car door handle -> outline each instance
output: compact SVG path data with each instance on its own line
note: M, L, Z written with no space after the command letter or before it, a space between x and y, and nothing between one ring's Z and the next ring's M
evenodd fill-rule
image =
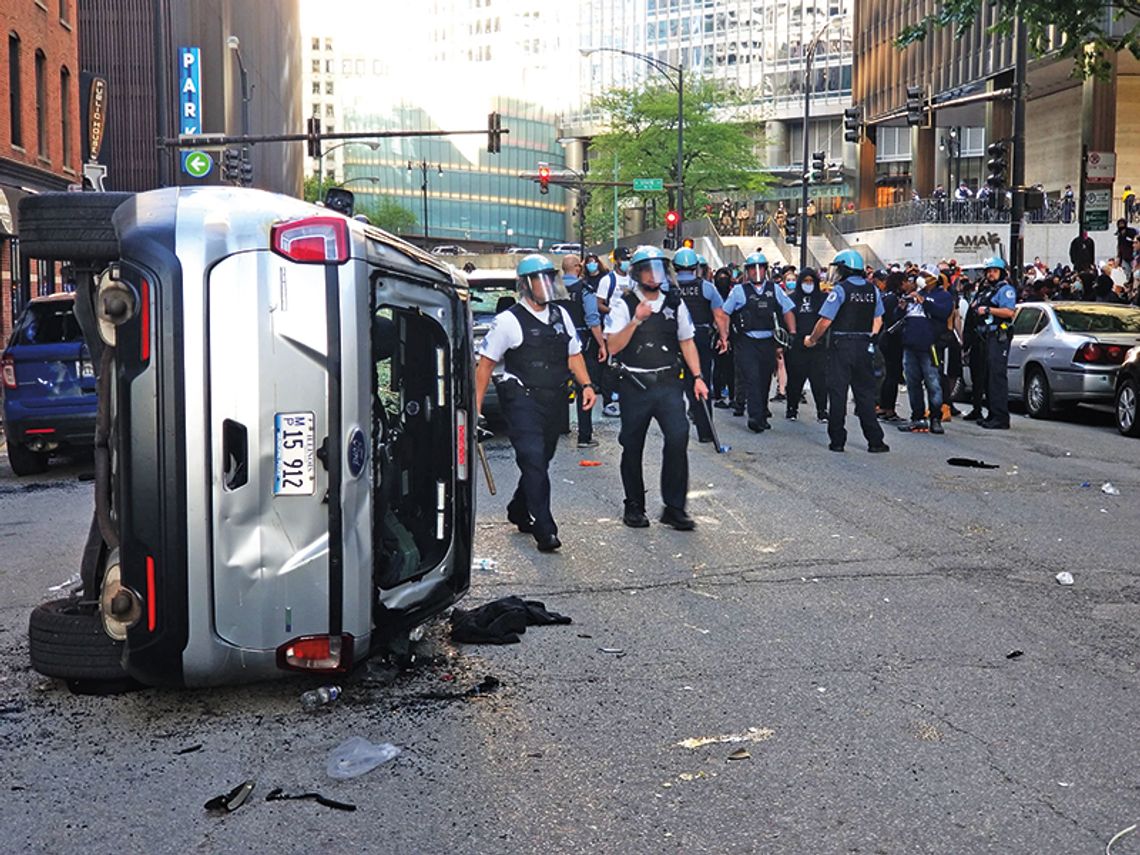
M236 490L248 482L248 432L245 426L233 420L225 419L222 426L223 446L223 486L228 491Z

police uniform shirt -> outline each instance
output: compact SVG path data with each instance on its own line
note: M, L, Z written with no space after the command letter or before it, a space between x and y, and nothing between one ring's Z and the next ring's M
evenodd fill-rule
M998 286L996 294L990 298L989 305L995 308L1014 309L1017 301L1016 292L1013 286L1007 281L1002 281ZM983 319L986 332L994 331L1003 323L1008 323L1003 319L998 319L987 313Z
M580 282L582 283L581 303L586 330L596 326L600 326L601 322L600 313L598 309L598 298L587 280L573 277L565 276L562 283L568 288Z
M607 335L613 335L622 331L631 321L628 305L624 299L618 299L613 304L609 313L606 318L605 331ZM693 339L695 335L695 329L687 308L682 301L676 306L677 322L677 336L679 342ZM665 296L660 292L655 300L645 300L643 293L637 288L633 292L644 302L648 302L655 314L663 310L673 311L665 306ZM640 369L630 367L626 370L636 371ZM620 354L616 357L620 360Z
M722 308L725 313L730 315L744 307L747 301L745 286L750 287L759 292L754 283L749 282L735 285L724 302ZM770 282L765 282L763 287L771 286L775 294L781 315L794 310L794 304L782 287ZM764 339L773 337L773 331L767 330L750 330L745 333L749 338Z
M519 347L524 339L522 328L512 311L507 310L495 316L488 331L476 349L477 355L486 357L496 363L501 363L507 351ZM554 308L558 313L553 320L556 324L560 322L569 336L567 357L582 353L582 345L577 335L573 334L574 326L568 312L560 306L547 306L537 311L524 299L517 303L543 323L551 323L550 311ZM496 375L504 379L519 379L503 368L496 371Z
M839 310L846 300L846 294L843 288L843 283L841 282L835 285L820 311L820 317L833 322ZM880 289L874 288L875 307L873 317L881 317L884 312ZM864 284L865 280L860 278L856 280L851 280L853 284ZM844 335L849 333L833 331L837 335Z
M724 302L712 281L697 278L694 275L693 280L700 281L702 285L702 295L704 299L708 301L712 309L721 309ZM678 284L688 284L680 282L680 277L678 277Z

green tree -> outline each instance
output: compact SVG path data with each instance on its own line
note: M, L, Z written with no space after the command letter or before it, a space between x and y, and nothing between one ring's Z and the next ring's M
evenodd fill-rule
M685 216L702 213L713 192L736 191L759 192L770 182L755 151L763 142L759 122L743 116L747 97L713 80L695 79L684 87L683 169ZM640 177L663 178L667 184L676 180L677 91L669 85L662 84L640 89L616 88L594 99L593 107L607 117L609 131L594 137L591 143L590 180L615 180L625 181ZM598 240L612 229L613 193L605 188L594 188L587 211L587 240ZM634 193L631 188L619 188L620 198L655 199L659 213L675 206L675 192L672 188L660 193Z
M1075 75L1079 77L1103 76L1111 69L1111 57L1121 50L1127 50L1140 59L1140 2L1133 0L1107 2L1103 0L1019 0L1012 2L997 0L941 0L935 11L901 32L895 44L901 48L922 40L935 30L950 27L959 38L972 27L978 25L979 15L984 5L994 6L997 18L990 31L1002 35L1010 35L1017 15L1023 18L1031 52L1040 56L1055 50L1059 56L1073 58Z

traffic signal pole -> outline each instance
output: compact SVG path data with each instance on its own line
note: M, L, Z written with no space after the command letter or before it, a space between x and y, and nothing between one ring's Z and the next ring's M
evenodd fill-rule
M1010 227L1009 266L1012 272L1014 285L1020 279L1024 258L1023 222L1025 211L1025 160L1026 148L1025 107L1027 52L1028 47L1024 20L1019 10L1013 23L1014 61L1012 134L1013 140L1011 182L1013 188Z

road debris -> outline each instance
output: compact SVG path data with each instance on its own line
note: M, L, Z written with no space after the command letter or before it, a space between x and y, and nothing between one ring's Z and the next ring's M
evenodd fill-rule
M473 560L471 567L471 571L494 571L497 566L497 562L495 559L487 558L478 558Z
M599 467L603 465L603 461L589 460L580 460L578 465L581 467Z
M727 760L732 761L751 759L751 753L744 748L740 748L728 755Z
M1112 855L1111 850L1112 846L1123 837L1135 831L1139 825L1134 824L1124 829L1123 829L1115 834L1106 845L1105 850L1105 855Z
M176 756L184 755L200 751L203 747L203 745L199 743L181 749L174 752Z
M979 460L957 457L947 458L947 464L959 467L987 469L996 469L1000 467L995 464L989 464L983 461Z
M607 654L614 655L619 658L625 655L625 652L623 648L611 647L599 647L597 651Z
M1101 487L1101 492L1107 495L1116 496L1121 495L1120 490L1110 482L1105 482Z
M79 573L76 573L65 580L55 585L48 587L48 592L58 592L69 589L78 587L81 583L81 577Z
M1074 584L1074 577L1069 571L1062 571L1056 574L1055 578L1058 583L1063 586L1070 586Z
M1015 649L1006 654L1006 658L1010 660L1016 659L1022 657L1024 654L1023 650Z
M312 800L324 806L343 811L350 812L357 810L355 805L337 801L326 797L318 793L313 792L298 794L285 794L281 788L274 788L266 797L265 801L308 800Z
M690 749L695 749L709 745L718 744L747 743L757 743L765 741L775 735L775 731L768 728L759 728L753 727L740 733L711 736L695 737L676 742L675 746Z
M252 778L237 786L226 794L215 797L205 803L204 807L207 811L230 813L238 809L247 801L256 783Z
M401 749L389 743L375 744L362 737L354 736L343 741L330 752L326 766L326 772L330 777L340 780L354 778L364 774L399 755Z

